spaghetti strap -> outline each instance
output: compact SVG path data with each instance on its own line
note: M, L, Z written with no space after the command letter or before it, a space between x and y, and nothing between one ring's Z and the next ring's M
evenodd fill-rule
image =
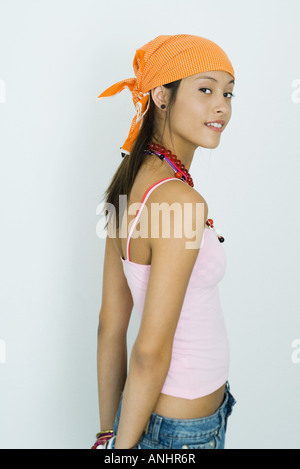
M147 189L142 199L141 203L131 227L128 238L127 243L127 247L126 251L127 255L127 259L130 263L130 243L132 234L137 224L143 208L145 205L148 198L152 193L155 189L164 183L170 181L179 181L183 183L185 182L180 179L176 179L178 178L170 177L172 178L166 178L156 182Z

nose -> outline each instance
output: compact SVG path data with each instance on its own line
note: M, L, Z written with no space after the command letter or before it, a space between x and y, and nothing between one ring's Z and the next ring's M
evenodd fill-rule
M219 117L222 116L225 118L228 114L229 117L231 110L231 103L230 99L218 94L216 98L216 100L214 104L214 111Z

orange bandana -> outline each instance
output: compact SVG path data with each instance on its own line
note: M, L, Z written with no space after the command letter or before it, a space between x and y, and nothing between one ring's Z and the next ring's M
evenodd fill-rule
M224 71L230 73L235 80L234 70L228 57L224 51L215 43L207 39L193 35L179 34L181 35L165 35L159 36L137 50L134 58L133 66L136 78L131 78L120 81L110 87L98 96L97 100L115 95L127 88L131 91L134 105L136 110L136 114L132 122L128 137L121 149L123 153L130 154L132 146L137 137L143 119L149 108L150 101L149 97L151 89L203 72L216 71Z

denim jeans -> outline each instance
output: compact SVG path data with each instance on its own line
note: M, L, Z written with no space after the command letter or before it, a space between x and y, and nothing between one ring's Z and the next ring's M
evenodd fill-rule
M227 427L228 419L236 402L230 391L229 383L227 381L224 401L220 408L212 415L208 417L196 419L177 419L167 418L152 412L147 429L142 435L139 441L141 449L225 449L225 438ZM117 435L122 403L122 396L113 427L114 435Z

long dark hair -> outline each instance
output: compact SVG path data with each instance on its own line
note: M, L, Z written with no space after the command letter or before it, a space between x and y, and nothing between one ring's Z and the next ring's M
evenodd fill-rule
M106 224L104 228L106 230L112 216L114 216L115 228L119 228L119 195L129 195L136 176L144 160L144 151L153 138L154 129L155 105L150 92L150 103L148 111L145 116L137 138L132 147L130 155L126 155L123 159L113 177L109 186L104 193L104 211L108 211ZM171 130L171 112L175 102L181 80L179 80L163 85L163 86L170 90L165 125L168 121L169 130ZM108 209L106 204L110 204L108 207L114 206L114 211ZM121 220L123 214L120 214ZM166 128L164 126L163 133Z

